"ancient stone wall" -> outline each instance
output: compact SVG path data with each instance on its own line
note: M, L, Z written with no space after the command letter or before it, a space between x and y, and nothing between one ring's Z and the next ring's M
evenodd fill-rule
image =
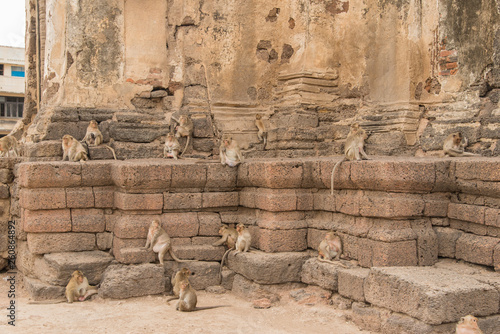
M474 151L487 155L498 155L499 125L498 99L499 83L500 8L497 0L463 1L300 0L283 2L258 0L225 2L192 0L175 1L147 0L140 3L113 0L98 8L90 1L30 0L30 36L27 42L28 76L27 117L17 135L25 139L28 155L35 158L58 156L57 142L65 132L81 139L89 119L96 118L122 159L158 157L166 134L172 126L171 115L190 114L195 123L194 142L188 153L202 158L217 154L217 137L224 133L238 139L248 156L263 157L295 157L339 154L350 123L356 120L372 133L367 144L368 153L382 155L430 155L439 150L446 135L459 129L468 137ZM256 113L263 114L269 130L269 143L265 146L258 141L253 121ZM37 106L33 102L37 95L41 103ZM39 71L33 70L35 60Z

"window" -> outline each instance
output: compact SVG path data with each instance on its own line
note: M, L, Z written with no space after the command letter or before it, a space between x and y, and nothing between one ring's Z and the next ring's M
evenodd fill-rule
M0 75L4 76L2 75L4 75L4 65L2 64L0 64Z
M24 68L23 66L11 66L11 75L14 77L25 77L25 73Z
M15 118L21 118L23 114L24 97L10 97L0 96L0 117Z

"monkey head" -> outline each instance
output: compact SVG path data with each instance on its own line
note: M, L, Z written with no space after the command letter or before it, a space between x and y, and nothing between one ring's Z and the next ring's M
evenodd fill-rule
M241 233L244 229L245 227L246 226L242 223L239 223L236 227L237 232Z
M463 137L461 133L462 132L457 132L453 134L453 141L455 145L459 145L462 141Z
M78 283L83 283L83 276L84 278L83 272L79 270L75 270L72 274L71 277L76 279Z
M262 119L262 116L260 114L256 114L255 116L256 120L258 120Z
M89 124L89 128L90 127L94 129L97 129L98 128L98 124L96 120L91 120Z

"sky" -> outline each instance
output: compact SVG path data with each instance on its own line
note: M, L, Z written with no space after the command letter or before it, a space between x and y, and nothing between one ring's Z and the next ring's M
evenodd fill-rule
M24 41L26 16L25 13L25 0L0 0L0 45L4 46L23 47L25 46L25 39Z

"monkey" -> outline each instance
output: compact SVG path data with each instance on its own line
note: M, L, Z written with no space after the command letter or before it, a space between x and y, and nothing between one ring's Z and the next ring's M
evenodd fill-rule
M84 138L83 137L83 141L87 143L88 146L94 147L101 146L101 145L108 148L112 153L115 160L117 160L115 152L113 148L107 145L103 144L103 136L100 130L99 130L97 121L93 120L91 120L87 128L86 134Z
M244 224L240 223L239 223L236 228L237 232L238 232L238 236L235 247L236 249L236 253L241 252L246 252L250 249L251 243L251 235L247 228L246 228Z
M223 224L220 228L218 233L221 235L221 239L220 239L216 242L211 245L213 246L219 246L224 244L230 249L234 249L238 235L238 233L235 229Z
M347 160L351 161L354 160L370 160L366 154L364 150L364 141L369 137L365 130L360 127L358 123L353 123L350 128L350 131L347 137L345 142L344 153L344 158L340 161L336 163L332 171L331 176L331 193L333 196L334 186L334 177L335 171L339 165L343 162Z
M65 295L69 304L76 300L79 301L84 301L90 296L94 294L98 293L97 287L89 285L87 278L83 274L81 270L77 270L72 273L71 278L67 286L66 285Z
M265 148L267 141L267 131L261 116L260 114L256 114L255 119L256 117L255 124L258 129L258 137L259 141L263 141L264 143L264 148Z
M197 298L195 290L192 288L187 280L185 280L181 282L180 281L179 300L176 309L183 312L189 312L195 310L197 302Z
M479 327L477 322L477 318L471 315L467 315L467 316L461 318L457 325L456 326L456 334L483 334L483 333Z
M80 161L87 161L88 159L87 153L85 149L82 144L70 135L64 135L62 139L63 156L62 161L65 161L67 157L68 160L73 162Z
M168 133L167 136L164 148L164 158L168 158L171 157L177 160L178 158L179 153L180 149L180 145L177 139L173 133Z
M188 281L188 278L190 274L191 276L191 272L188 268L182 267L171 279L171 285L172 283L174 297L167 299L167 303L168 305L169 301L177 299L179 297L180 287L182 281Z
M19 155L18 146L18 142L17 140L14 136L8 135L1 138L0 139L0 151L5 155L10 158L10 151L12 150L16 157L17 156Z
M335 232L331 231L326 234L324 238L321 242L318 248L318 260L322 262L331 263L336 263L331 260L334 259L338 261L337 263L341 265L341 266L345 267L345 265L339 261L343 251L342 242L339 236Z
M160 222L155 218L151 223L148 231L146 244L142 249L151 249L158 254L159 259L160 263L159 265L163 266L164 262L164 257L167 252L168 251L173 259L178 262L193 262L196 260L180 260L174 253L172 249L171 242L170 238L165 230L160 226Z
M185 115L181 115L178 121L174 118L178 123L178 125L176 128L177 131L175 135L176 138L185 137L187 137L187 139L185 147L181 154L182 155L184 154L188 146L193 134L193 129L194 127L192 121L189 116Z
M445 140L443 144L443 150L444 156L458 157L467 156L480 156L473 153L465 152L464 148L468 145L468 141L466 137L462 136L461 132L456 132L449 135Z
M220 157L222 165L227 165L231 167L235 167L243 161L243 157L237 142L230 137L223 140L220 146Z

